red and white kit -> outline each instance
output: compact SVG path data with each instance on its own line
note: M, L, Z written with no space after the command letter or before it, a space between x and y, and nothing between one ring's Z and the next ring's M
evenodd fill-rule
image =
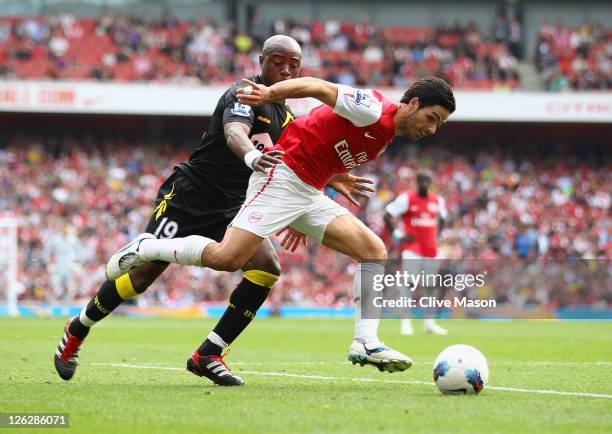
M393 118L398 106L386 99L377 91L356 89L346 86L339 86L337 100L334 108L324 104L312 110L308 116L301 117L289 124L273 148L284 151L284 163L276 166L267 173L254 172L251 176L244 205L231 224L265 238L290 225L297 230L321 242L327 225L335 218L350 212L325 195L322 190L329 179L338 174L348 172L352 169L379 156L393 140L394 134Z
M447 213L444 199L440 196L430 192L424 198L412 190L399 195L387 205L386 210L392 216L401 218L404 234L413 236L413 242L404 242L400 247L402 259L410 261L404 261L404 270L416 274L422 271L428 274L435 274L439 267L438 261L431 260L437 258L438 218L446 219Z
M447 213L444 199L442 197L430 192L424 197L420 196L417 192L410 191L399 195L396 199L387 205L386 211L394 217L401 217L403 225L403 232L407 235L412 235L414 241L403 243L401 247L402 254L406 251L411 252L419 257L426 258L437 258L437 250L438 218L446 219Z

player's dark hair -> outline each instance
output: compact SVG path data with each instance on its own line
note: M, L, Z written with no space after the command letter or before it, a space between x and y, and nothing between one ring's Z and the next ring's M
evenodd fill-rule
M407 103L414 97L418 97L419 101L419 108L434 106L439 105L447 109L449 113L453 113L456 107L453 93L449 85L442 79L435 77L426 77L420 79L414 83L410 87L404 94L400 102Z
M422 169L417 172L417 179L420 178L427 178L432 179L433 177L432 172L426 169Z

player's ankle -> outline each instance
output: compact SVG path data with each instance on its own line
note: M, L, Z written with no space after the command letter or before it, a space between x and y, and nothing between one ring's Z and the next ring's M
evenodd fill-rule
M68 330L70 334L76 337L80 340L83 340L88 334L91 329L80 322L79 317L75 317L70 323L68 327Z
M198 348L198 354L201 356L207 356L212 355L221 356L221 354L223 349L219 346L215 344L208 339L206 339L202 345Z
M366 345L364 344L375 342L380 342L380 340L377 335L371 335L363 336L365 335L361 335L359 336L354 336L353 340L357 342Z

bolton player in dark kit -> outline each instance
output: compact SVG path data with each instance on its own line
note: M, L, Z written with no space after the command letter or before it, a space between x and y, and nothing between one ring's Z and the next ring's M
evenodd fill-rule
M159 189L153 212L146 229L146 237L169 238L193 235L206 236L219 241L224 237L227 227L239 210L244 200L249 179L253 171L264 172L281 162L283 151L261 152L265 146L274 144L284 130L295 118L285 100L268 103L254 108L238 102L237 90L245 86L244 81L237 81L222 95L214 111L209 128L189 160L180 164ZM187 368L196 375L206 377L220 385L243 385L242 379L232 374L223 359L222 352L250 323L280 275L280 264L271 242L267 239L242 267L243 278L231 294L228 308L207 338L188 361ZM165 270L169 264L163 261L149 261L115 280L106 280L95 295L76 318L69 320L55 354L55 368L62 379L69 380L75 373L79 350L91 327L106 317L125 300L143 293ZM301 63L301 48L293 38L276 34L265 41L260 59L261 75L252 78L255 83L269 85L298 76ZM335 178L327 184L356 204L354 195L363 196L372 189L365 185L369 180L350 176ZM293 249L306 238L291 229L281 245Z
M212 116L209 128L189 160L178 165L170 177L160 187L146 231L151 237L168 238L200 235L221 241L227 228L244 201L249 178L253 171L264 172L281 161L283 151L261 152L264 146L274 144L284 129L294 118L292 111L284 102L273 102L253 108L237 101L237 89L246 86L242 80L231 86L219 100ZM199 376L204 376L221 385L240 385L244 382L229 370L223 360L222 350L236 338L251 321L280 275L280 264L271 242L267 239L242 268L243 278L231 294L228 308L206 340L194 353L188 364L188 370ZM55 368L62 379L69 380L75 373L79 350L91 327L113 312L123 301L143 293L167 268L169 262L153 261L142 265L115 280L106 280L78 317L69 320L55 354ZM265 41L260 59L261 74L253 78L254 82L268 85L299 76L302 49L293 38L277 34Z

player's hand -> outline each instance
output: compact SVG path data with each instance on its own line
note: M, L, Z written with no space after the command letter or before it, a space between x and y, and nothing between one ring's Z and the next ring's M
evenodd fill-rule
M357 200L356 196L359 197L368 198L369 196L367 193L375 192L375 189L367 184L374 184L374 181L367 178L357 177L347 173L337 175L330 180L327 185L348 199L353 204L360 207L360 204Z
M272 102L272 95L269 87L265 86L266 85L256 83L248 79L244 78L242 81L252 88L252 92L249 94L245 93L245 88L241 88L237 90L237 98L239 103L254 106Z
M280 236L285 233L284 237L279 245L288 251L294 252L300 244L307 246L308 244L308 237L304 234L289 226L279 232L275 235Z
M282 164L282 158L284 154L284 151L277 150L273 150L264 154L260 157L255 159L253 162L253 170L265 173L267 173L268 169L278 164Z

